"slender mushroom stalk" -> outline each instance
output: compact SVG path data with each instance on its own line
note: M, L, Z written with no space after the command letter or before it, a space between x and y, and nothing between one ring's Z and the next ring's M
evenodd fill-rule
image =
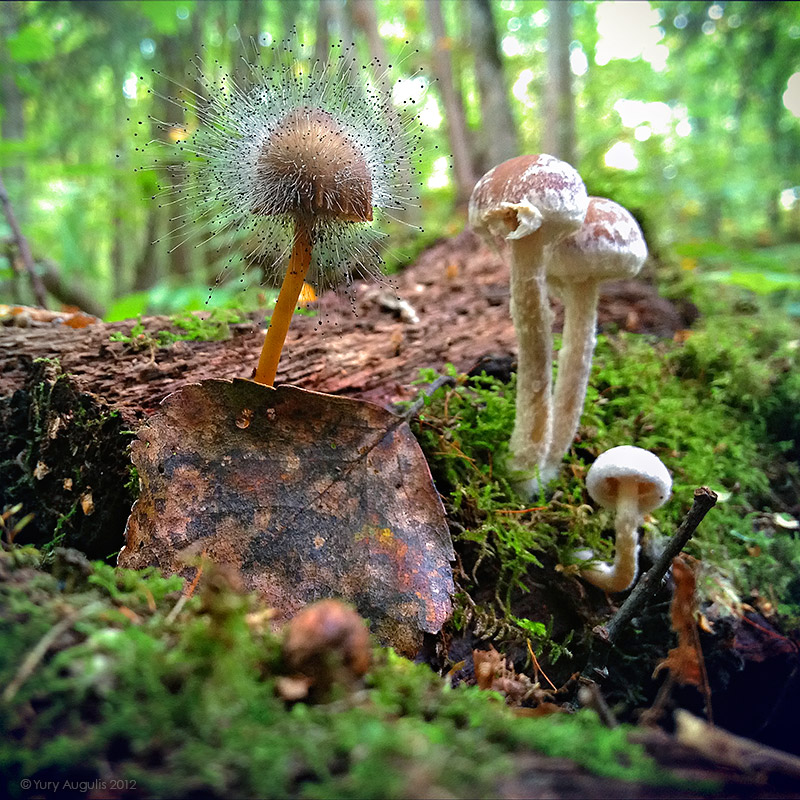
M289 263L270 323L254 378L257 383L273 385L283 346L304 281L310 267L318 218L339 221L343 224L372 221L372 185L367 162L356 144L330 114L320 109L299 108L289 113L271 136L265 139L258 158L258 169L273 186L273 194L262 199L254 211L264 214L290 214L294 220L294 238Z
M537 470L546 452L551 430L552 321L544 272L525 275L526 266L542 262L544 258L544 236L538 231L523 238L509 238L512 263L510 288L511 292L511 314L520 344L517 361L517 395L515 423L509 446L513 456L512 469ZM522 346L522 342L535 343L532 347Z
M558 369L553 398L554 416L552 438L542 474L543 482L547 483L557 476L562 461L574 439L583 409L596 341L597 310L600 284L604 281L630 278L638 273L647 255L647 248L639 225L628 211L613 201L590 196L585 220L578 231L563 239L552 248L547 265L548 284L564 303L563 341L558 358Z
M583 578L607 592L620 592L630 587L636 578L639 547L638 529L646 513L664 504L670 498L672 483L671 478L665 466L655 454L641 448L627 445L613 448L601 454L591 466L586 479L587 490L594 501L616 511L615 524L616 537L614 562L610 564L599 562L580 572Z
M585 215L588 201L584 184L578 174L571 166L548 155L541 154L516 157L496 166L482 177L475 187L469 203L469 222L475 230L491 239L504 239L510 251L511 269L511 313L518 339L516 418L509 446L512 475L516 474L515 486L520 493L529 497L538 491L540 473L549 449L552 428L551 407L552 344L551 313L548 300L545 268L546 252L554 243L578 228Z
M254 377L255 382L270 386L273 385L280 357L292 318L307 274L311 264L312 244L308 231L301 225L297 225L294 242L287 271L274 309Z

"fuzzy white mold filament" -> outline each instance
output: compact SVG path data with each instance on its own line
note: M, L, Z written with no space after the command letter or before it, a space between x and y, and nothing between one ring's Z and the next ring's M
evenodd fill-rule
M199 125L195 134L175 146L195 158L166 166L169 173L181 172L178 181L171 173L166 192L190 193L196 216L208 218L212 236L227 229L246 232L245 262L258 262L267 278L284 276L254 379L272 386L289 325L306 277L320 290L358 275L379 275L380 258L375 243L380 234L373 225L377 213L412 204L419 122L404 123L393 106L388 88L368 68L357 69L350 50L338 44L338 52L324 65L303 59L304 46L287 42L271 51L271 58L248 62L245 76L237 80L219 67L210 76L196 63L202 93L190 92L194 99L175 102L186 115L196 115Z
M259 264L268 284L279 280L286 268L298 218L307 226L312 245L312 261L307 279L319 290L351 282L354 277L379 277L381 261L377 242L383 235L379 225L384 218L418 203L419 120L395 108L391 100L389 67L381 73L377 64L357 67L351 45L335 44L326 64L306 58L304 45L288 41L242 59L242 76L234 76L217 64L208 69L199 58L193 62L200 93L176 83L178 98L168 98L182 110L181 116L198 121L195 131L186 139L167 146L179 150L179 158L157 159L155 166L171 173L160 189L162 205L183 198L188 210L173 218L172 236L185 229L187 236L200 225L206 228L204 240L237 233L238 254L246 264ZM186 124L160 121L167 129Z

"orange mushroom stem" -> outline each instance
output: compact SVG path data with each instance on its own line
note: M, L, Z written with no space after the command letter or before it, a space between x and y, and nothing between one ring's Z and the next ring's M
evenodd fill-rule
M274 383L279 361L288 331L307 274L311 264L312 246L311 238L306 224L299 217L295 224L294 241L288 268L283 281L262 349L258 365L254 377L254 381L271 387Z

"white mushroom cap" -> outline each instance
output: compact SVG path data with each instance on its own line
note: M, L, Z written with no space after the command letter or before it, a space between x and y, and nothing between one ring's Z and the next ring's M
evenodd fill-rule
M640 227L635 219L624 207L606 198L590 197L586 216L580 229L560 241L551 251L547 269L548 278L566 281L580 282L588 280L604 281L630 278L638 273L647 256L647 247Z
M616 507L620 483L633 481L637 484L639 512L643 514L664 504L671 495L672 482L670 474L659 458L651 452L635 446L624 445L609 449L601 454L591 466L586 478L587 489L593 500L603 506L610 508Z
M567 163L545 154L519 156L508 160L491 169L476 184L469 202L469 225L483 235L512 239L519 239L529 235L546 226L552 238L556 239L578 229L586 213L588 199L585 186L577 171Z

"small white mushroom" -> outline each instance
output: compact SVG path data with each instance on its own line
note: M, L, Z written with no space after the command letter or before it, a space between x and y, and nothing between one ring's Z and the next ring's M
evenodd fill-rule
M602 506L616 510L615 527L616 532L615 555L613 565L599 562L580 572L583 578L607 592L620 592L630 587L636 578L639 547L638 528L643 520L644 514L664 504L671 495L672 480L666 468L659 458L651 452L635 446L625 445L609 449L599 456L589 470L586 480L587 489L593 500Z
M549 254L547 266L547 283L564 302L564 321L562 346L559 352L557 377L553 397L553 426L551 443L542 473L543 482L547 483L557 476L562 461L574 439L583 409L596 341L597 310L600 284L605 281L630 278L638 273L647 256L647 247L639 225L631 214L619 204L604 198L590 197L585 219L580 229L554 246Z
M555 242L579 228L587 209L588 199L583 181L573 167L549 155L539 154L513 158L493 168L480 179L472 193L469 205L469 224L478 232L490 238L505 240L510 250L511 264L511 313L518 339L516 417L510 443L510 469L521 477L516 486L522 495L532 496L538 489L538 477L549 449L552 425L551 416L552 350L551 314L547 292L545 265L545 252Z

